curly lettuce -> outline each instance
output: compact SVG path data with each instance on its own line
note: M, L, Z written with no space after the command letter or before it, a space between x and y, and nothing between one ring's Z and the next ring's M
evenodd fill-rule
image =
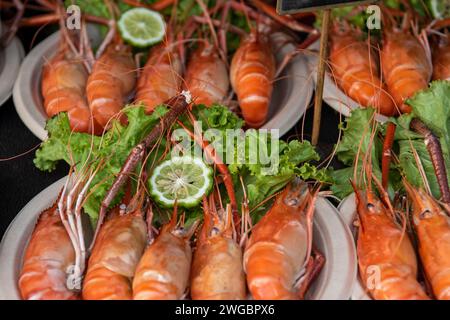
M329 183L330 179L327 170L318 168L307 162L319 160L319 156L309 142L292 141L288 143L255 130L244 131L240 130L244 124L242 120L224 106L216 105L209 107L198 105L193 110L194 115L202 124L202 130L213 129L222 136L221 142L225 147L228 130L241 132L246 142L243 151L240 144L233 145L233 153L229 167L240 202L243 198L241 177L247 190L251 208L254 207L281 189L297 175L306 180L316 180ZM94 221L97 217L101 202L133 147L153 129L167 111L166 107L160 106L150 115L145 114L144 106L127 106L124 111L128 118L128 125L124 126L116 121L103 137L94 136L84 133L72 133L67 115L62 113L47 121L49 137L36 152L34 163L39 170L52 171L59 160L79 168L86 164L91 168L100 167L91 185L90 195L85 203L84 209ZM161 139L159 147L152 149L148 163L153 163L171 155L166 152L167 140L165 134ZM180 118L184 125L193 128L185 115ZM121 190L112 205L116 205L123 195ZM197 209L188 214L189 219L199 214ZM261 148L269 152L266 156L260 152ZM249 148L251 144L260 146L259 149ZM195 147L195 142L190 142L190 147ZM228 156L225 151L224 160Z
M436 81L431 83L429 88L417 93L405 102L411 106L413 111L409 114L404 114L397 118L392 118L388 120L396 125L396 130L393 148L398 160L398 164L394 161L391 166L389 183L390 187L390 194L394 190L398 191L402 189L401 176L405 177L410 183L418 187L426 187L420 168L422 169L433 197L440 198L440 190L432 162L424 141L424 137L410 129L410 124L413 119L420 119L440 140L447 170L447 174L450 180L450 81ZM369 136L365 133L371 128L375 130L373 146L370 151L373 173L379 178L380 172L382 142L377 136L385 136L386 124L373 127L372 117L375 110L367 109L359 109L352 112L351 117L347 118L343 138L337 149L337 156L339 160L350 167L335 171L331 174L334 182L331 188L337 197L343 198L351 193L352 189L348 182L354 176L355 172L359 175L363 172L361 166L361 158L368 152ZM357 155L360 160L357 165L355 161Z

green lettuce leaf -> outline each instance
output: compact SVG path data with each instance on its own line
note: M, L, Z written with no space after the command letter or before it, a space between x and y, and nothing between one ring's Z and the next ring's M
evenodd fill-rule
M276 140L277 145L275 150L271 144L270 135L266 136L254 130L249 130L246 135L245 154L246 158L229 166L230 171L235 179L235 185L238 201L242 201L243 195L241 183L238 177L242 177L243 182L247 189L249 205L251 209L259 205L269 197L282 189L296 176L298 176L305 180L314 180L326 183L330 183L331 179L326 169L319 169L307 162L312 161L319 160L319 156L308 141L302 142L294 140L287 143L281 140ZM251 154L250 145L255 143L255 138L260 146L268 147L271 158L270 164L263 165L262 163L267 163L267 159L258 159L257 163L251 164L250 158L255 159L256 155ZM257 219L268 207L270 203L264 206L260 206L253 216Z
M406 101L412 108L415 116L427 125L433 132L435 134L441 138L442 147L447 155L449 154L450 146L450 81L435 81L431 83L430 88L417 93L413 98Z
M403 115L396 120L392 120L398 125L395 138L398 145L399 151L400 168L410 183L418 187L423 187L424 183L418 168L419 165L414 155L416 153L424 170L432 194L438 199L440 198L440 191L431 159L422 136L409 129L411 120L414 118L421 120L440 140L446 164L448 178L450 178L450 160L449 156L450 144L450 82L446 81L435 81L430 84L430 88L419 92L413 97L406 101L412 107L413 111L410 115Z
M351 167L351 171L347 168L339 170L333 171L331 175L335 183L331 188L335 195L342 198L350 194L352 190L349 179L353 179L356 183L360 183L364 179L361 179L364 169L363 164L367 154L370 153L370 159L372 167L372 173L381 180L381 173L380 162L382 150L382 142L377 135L381 129L380 125L374 122L375 109L370 108L360 108L352 111L351 116L346 119L346 123L343 129L343 137L337 146L336 151L337 158L344 164ZM356 172L354 168L357 165ZM354 162L358 159L358 163ZM357 176L354 176L355 171Z
M96 219L99 211L101 201L112 184L114 177L118 174L130 151L156 125L167 110L163 107L158 107L152 115L146 115L144 107L126 107L125 111L129 122L127 126L123 126L116 121L110 130L102 137L93 136L85 133L71 133L67 113L62 113L49 120L46 127L49 133L49 137L36 152L34 163L37 168L44 171L50 171L54 169L58 161L63 160L79 169L87 163L92 169L100 165L100 159L104 160L101 164L101 168L96 175L91 184L91 193L85 203L84 208L91 218ZM155 155L164 149L164 141L160 147L153 151ZM116 201L124 194L120 193Z
M47 121L49 137L36 152L34 163L39 170L49 171L54 169L58 161L64 161L79 168L89 161L89 167L94 168L101 166L90 187L90 195L85 203L84 208L94 221L97 217L101 202L132 148L151 131L168 109L160 106L150 115L146 115L143 106L130 106L124 109L129 121L127 127L115 122L110 130L102 137L93 136L83 133L71 133L67 114L62 113ZM315 180L330 184L329 172L325 169L319 169L307 162L319 160L319 156L309 142L291 141L287 143L261 131L249 130L245 133L241 130L241 136L245 141L245 145L233 144L233 155L229 155L232 162L229 167L237 194L238 201L242 201L244 195L240 179L242 177L246 188L251 209L280 190L297 175L306 180ZM194 115L202 124L202 130L213 129L222 135L222 139L218 145L224 150L228 130L241 129L245 122L224 106L216 105L209 107L198 105L193 110ZM167 143L165 135L158 148L151 150L147 164L152 164L170 156L170 152L165 152ZM199 210L195 208L187 213L187 219L191 220L199 215ZM183 125L193 127L185 115L179 119L185 124ZM123 195L121 190L112 205L116 205ZM267 207L262 206L255 214L262 214ZM259 146L259 149L249 148L250 144ZM189 148L197 147L194 142L190 142ZM227 198L225 190L223 190L223 200ZM260 150L269 150L261 154ZM223 158L228 159L225 152Z

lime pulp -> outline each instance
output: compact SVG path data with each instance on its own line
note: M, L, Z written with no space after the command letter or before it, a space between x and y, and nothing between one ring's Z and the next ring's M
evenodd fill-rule
M119 19L118 26L123 39L133 45L133 46L143 48L159 42L164 38L166 26L162 15L155 11L144 8L134 8L125 12Z

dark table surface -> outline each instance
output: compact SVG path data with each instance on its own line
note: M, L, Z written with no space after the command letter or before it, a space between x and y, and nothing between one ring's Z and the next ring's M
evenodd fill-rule
M22 122L16 112L12 97L5 104L0 107L0 223L0 237L2 237L8 226L20 210L37 194L57 180L67 175L68 169L67 165L60 163L54 172L42 172L35 168L33 161L35 150L40 145L40 140L34 136ZM320 142L318 148L322 156L328 155L338 138L338 131L339 115L330 108L324 104L323 109ZM313 108L310 108L303 119L289 132L285 135L286 139L297 137L303 132L306 139L312 131ZM29 51L31 40L34 32L28 30L20 32L19 37L24 45L25 51ZM35 40L35 43L45 37L47 33L40 33Z

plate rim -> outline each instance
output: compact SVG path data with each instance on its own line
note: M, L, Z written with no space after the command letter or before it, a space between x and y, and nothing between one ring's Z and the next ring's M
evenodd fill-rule
M47 137L47 132L45 129L45 124L46 120L38 110L33 111L29 108L36 108L32 98L32 93L28 89L33 82L31 69L32 71L35 64L39 62L43 57L45 52L51 48L56 47L60 36L60 31L57 31L46 38L30 51L23 61L17 78L14 85L13 92L13 98L15 107L18 114L25 126L38 138L43 142Z
M24 57L24 49L22 44L20 40L16 37L14 37L10 44L4 50L4 66L0 73L0 77L2 80L0 83L0 106L2 106L10 97L13 91L13 88L18 75L20 69L21 63Z

